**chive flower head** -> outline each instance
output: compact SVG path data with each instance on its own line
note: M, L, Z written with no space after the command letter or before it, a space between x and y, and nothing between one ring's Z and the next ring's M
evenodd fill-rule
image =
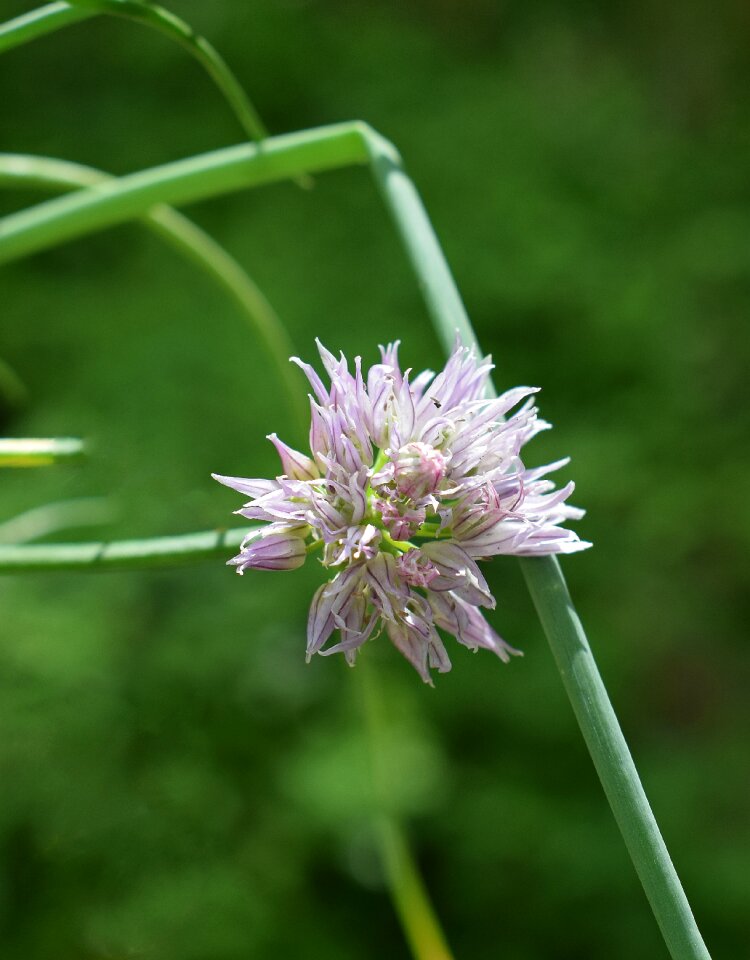
M292 449L272 433L282 472L274 479L251 479L214 475L215 479L250 498L237 514L268 525L249 534L230 563L242 574L247 570L292 570L302 565L309 553L316 553L331 577L314 594L308 619L307 656L341 652L352 665L362 644L383 632L429 684L432 669L446 673L452 667L439 631L450 634L469 649L487 648L506 662L516 651L497 635L480 610L496 606L477 561L501 554L528 556L574 552L591 546L563 524L584 514L567 503L574 483L556 489L548 475L569 462L563 459L543 467L527 469L520 456L525 443L550 426L539 418L533 398L538 388L517 387L492 400L485 397L492 363L457 343L441 373L401 371L397 342L380 348L381 360L364 373L358 356L351 369L343 354L338 359L318 342L319 355L331 385L327 386L313 367L294 357L311 384L310 456Z

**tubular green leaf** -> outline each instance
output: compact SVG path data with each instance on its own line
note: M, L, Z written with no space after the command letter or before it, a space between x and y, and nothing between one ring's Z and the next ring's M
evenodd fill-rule
M65 2L54 2L20 16L0 25L0 53L55 31L63 27L89 18L95 15L95 11L75 8Z
M673 960L711 960L660 832L581 625L570 598L560 566L555 557L525 558L521 561L523 572L564 684L607 797ZM479 344L427 214L414 185L400 167L389 144L370 137L372 171L417 278L433 323L446 352L450 351L457 333L465 346Z
M555 557L521 559L521 567L581 730L624 840L672 955L677 960L710 960L685 895L649 804L579 618L573 606L562 571Z
M262 140L267 136L267 132L256 110L235 76L221 56L205 38L199 35L183 20L160 6L135 0L77 0L71 3L52 3L0 25L0 54L6 50L73 23L101 14L110 14L150 26L183 46L203 67L227 100L250 140Z
M555 557L523 558L521 564L533 600L578 721L614 815L673 960L711 960L649 804L581 624L573 606L558 562ZM478 346L477 339L426 212L414 186L399 165L389 146L371 138L372 171L379 189L393 217L398 232L417 279L437 333L447 354L457 333L464 344Z
M72 438L8 438L0 440L0 467L35 467L51 465L60 461L72 459L82 455L84 448L83 440Z
M243 188L295 178L305 173L334 169L368 161L362 124L350 123L269 138L261 144L244 144L226 148L108 181L43 203L0 220L0 263L8 262L74 238L143 216L152 207L162 203L178 205L236 191Z
M229 551L238 547L242 540L254 527L229 530L216 530L153 538L103 542L7 545L0 545L0 574L64 571L91 572L150 567L169 567L226 558Z

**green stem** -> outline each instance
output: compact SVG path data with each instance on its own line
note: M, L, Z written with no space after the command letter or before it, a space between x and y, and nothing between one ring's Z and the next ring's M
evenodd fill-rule
M383 701L375 674L375 664L361 658L356 673L360 684L370 753L376 828L389 893L415 960L452 960L452 955L423 881L397 819L390 811L387 747L383 739L386 722Z
M442 344L449 349L457 332L465 344L476 344L476 338L422 202L402 168L396 150L364 124L353 123L269 139L261 149L250 146L232 148L136 174L92 190L86 190L6 218L0 242L0 260L10 260L73 237L137 217L157 202L181 203L318 170L369 162L376 182L393 218ZM576 713L588 746L606 734L610 742L619 744L620 756L603 749L593 758L620 829L627 823L626 843L673 960L708 960L708 954L654 820L613 711L606 709L601 694L604 688L592 657L583 671L571 659L573 647L562 644L552 626L568 623L580 643L582 634L557 563L547 558L525 562L525 571L535 563L546 589L533 591L539 616L560 664L572 705L590 703L590 708Z
M580 621L574 608L560 567L555 557L521 559L522 570L579 724L613 812L639 876L673 957L708 960L708 954L642 786L637 772Z
M154 538L104 542L7 545L0 545L0 574L75 570L85 572L150 567L169 567L225 558L228 552L238 547L242 540L254 528L228 529Z
M0 54L15 47L45 35L70 24L95 16L94 11L73 8L66 2L54 2L20 16L0 25Z
M178 205L232 192L243 188L295 178L302 174L366 163L368 159L363 133L365 126L358 123L348 123L266 139L261 145L249 144L237 145L118 178L47 201L24 211L7 216L0 223L0 263L8 262L74 238L141 217L152 207L162 203Z
M381 196L392 217L401 242L411 265L437 334L446 352L452 351L457 334L465 345L473 345L478 349L477 340L441 247L420 197L412 181L404 170L400 156L392 144L369 127L362 131L372 174Z
M208 234L179 212L165 205L157 205L143 216L143 222L181 254L196 264L236 302L245 318L267 349L284 387L283 395L295 419L304 423L309 409L288 358L294 351L285 329L268 301L241 265ZM0 185L65 190L73 188L91 187L113 180L109 175L84 165L48 158L14 154L0 154Z
M235 76L221 56L210 43L176 15L158 5L127 0L75 0L74 3L55 2L0 25L0 53L70 24L101 14L110 14L150 26L183 46L204 68L226 99L250 140L262 140L267 136L267 132L257 112Z
M524 574L580 726L611 807L673 960L711 960L644 792L634 764L569 594L559 564L554 557L522 559ZM377 144L372 154L373 174L386 204L390 210L425 299L429 313L446 352L451 350L457 332L464 345L480 348L453 279L418 193L387 147Z
M76 458L82 455L84 448L83 440L72 438L51 438L47 439L29 438L9 438L0 440L0 467L35 467L51 465L60 461Z

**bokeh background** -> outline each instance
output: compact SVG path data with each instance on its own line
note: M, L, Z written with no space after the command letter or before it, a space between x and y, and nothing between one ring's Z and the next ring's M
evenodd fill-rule
M541 384L543 413L557 428L534 442L536 463L570 453L578 503L590 511L578 529L596 548L563 564L662 828L714 956L744 955L750 914L747 594L750 539L747 379L750 366L750 16L745 3L513 4L478 0L255 2L172 0L171 5L224 52L275 133L360 117L398 144L432 216L484 347L495 355L498 385ZM374 850L359 679L339 661L303 658L306 608L321 571L235 577L220 563L175 571L9 577L0 580L0 948L3 958L217 960L272 956L344 958L408 957ZM271 364L230 302L142 228L134 224L56 249L1 271L0 354L28 387L28 404L0 411L7 435L84 435L92 446L88 461L47 471L3 473L0 521L46 501L106 496L113 520L67 536L135 536L206 529L229 522L238 499L209 480L209 472L267 476L277 468L267 432L303 444ZM493 623L526 654L508 666L451 645L454 667L431 691L384 641L367 648L387 698L391 804L403 817L457 958L664 958L664 949L588 759L515 562L501 558L489 572L499 602ZM283 317L298 352L312 359L314 338L374 360L376 343L400 337L407 366L434 366L442 359L404 258L365 170L320 175L312 192L284 184L195 205L189 212L244 263ZM166 39L134 24L99 18L8 53L0 61L1 149L63 157L123 173L241 140L233 117L197 65ZM15 192L0 199L8 211L41 198ZM0 0L3 19L31 8L28 3Z

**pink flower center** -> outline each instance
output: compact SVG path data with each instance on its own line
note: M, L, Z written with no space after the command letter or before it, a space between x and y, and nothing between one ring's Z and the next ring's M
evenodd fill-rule
M399 572L406 582L413 586L424 588L428 588L432 580L439 576L439 571L429 559L423 556L418 549L411 549L398 558L397 564Z
M384 525L393 539L400 541L408 540L419 528L425 522L426 512L423 508L415 508L402 504L398 504L391 500L376 498L374 505L380 515Z
M400 449L394 462L396 487L402 495L414 500L418 500L437 491L446 474L447 464L445 457L440 451L426 443L416 441L407 444Z

